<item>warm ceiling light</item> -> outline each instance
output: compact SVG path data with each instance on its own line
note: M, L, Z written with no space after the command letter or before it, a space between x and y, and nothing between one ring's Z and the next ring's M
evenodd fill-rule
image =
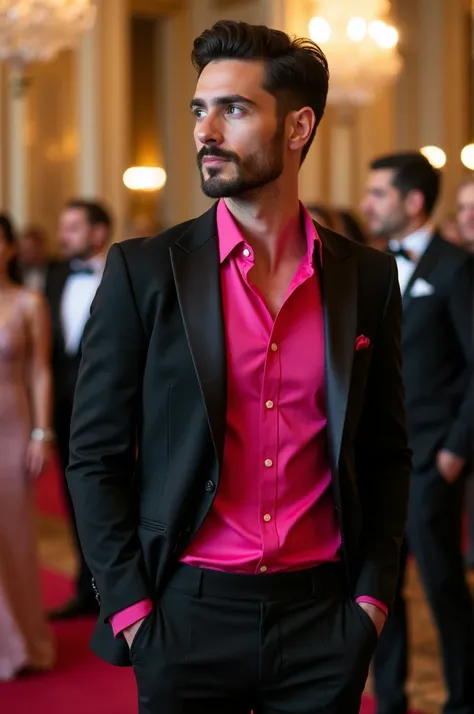
M439 169L443 167L446 163L447 158L445 152L440 148L436 146L425 146L420 149L420 151L435 169Z
M323 44L330 39L332 34L332 30L330 25L327 20L322 17L316 16L311 19L309 23L309 30L310 38L315 42L319 44Z
M474 144L471 143L467 145L462 149L461 154L461 160L463 164L466 168L470 170L474 170Z
M364 38L367 32L367 23L363 18L359 17L353 17L347 22L346 32L349 39L355 42L361 42Z
M166 173L162 167L152 167L138 166L129 168L124 172L123 179L125 186L131 190L140 191L156 191L161 189L165 185L167 177Z

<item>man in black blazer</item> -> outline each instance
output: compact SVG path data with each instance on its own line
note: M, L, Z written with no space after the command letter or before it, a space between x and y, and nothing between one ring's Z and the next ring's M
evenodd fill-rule
M96 202L75 199L68 202L60 216L58 237L63 254L68 260L55 264L50 270L46 284L46 296L50 306L53 330L53 346L52 363L54 383L54 420L60 465L65 476L69 458L70 425L73 401L81 355L81 346L84 327L89 316L91 303L101 279L105 263L105 258L111 235L111 217L104 206ZM64 491L78 562L75 592L71 600L50 613L50 619L64 619L97 612L98 608L92 584L92 575L85 561L77 532L73 507L65 479Z
M265 27L222 21L194 41L193 60L200 76L191 106L195 119L195 142L204 193L220 202L203 215L153 237L113 245L84 336L83 355L74 407L68 477L84 551L94 576L102 610L92 644L101 657L120 666L132 663L137 681L141 714L285 712L304 714L357 714L371 657L394 596L412 456L407 446L400 358L401 304L394 259L316 226L298 200L298 174L324 110L329 83L326 57L316 45Z
M379 158L372 163L363 209L374 234L390 237L389 246L397 261L403 306L402 350L409 436L414 458L407 526L407 547L403 550L401 576L393 613L380 640L374 665L379 714L405 714L407 707L405 688L407 672L407 623L403 584L408 548L415 557L439 633L448 697L444 711L448 714L474 714L474 615L464 571L461 547L461 520L465 477L472 463L474 408L473 374L473 305L474 285L472 260L468 253L442 239L430 220L439 192L440 175L420 153L414 152Z

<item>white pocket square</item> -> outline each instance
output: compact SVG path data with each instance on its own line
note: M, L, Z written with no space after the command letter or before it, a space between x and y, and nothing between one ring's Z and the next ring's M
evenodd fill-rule
M435 291L435 287L422 278L418 278L414 283L410 291L410 297L420 297L432 295Z

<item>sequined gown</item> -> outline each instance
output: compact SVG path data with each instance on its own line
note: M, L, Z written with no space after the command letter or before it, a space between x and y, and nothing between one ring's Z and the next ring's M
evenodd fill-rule
M24 318L23 302L26 293L19 291L9 318L5 323L0 324L0 681L13 678L19 670L28 667L41 670L48 669L53 665L54 649L51 637L42 609L34 521L34 483L28 478L25 468L25 455L31 427L29 404L26 382L28 338Z

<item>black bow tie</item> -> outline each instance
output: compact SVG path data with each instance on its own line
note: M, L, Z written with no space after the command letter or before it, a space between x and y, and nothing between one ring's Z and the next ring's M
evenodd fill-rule
M414 262L414 259L412 254L401 246L397 247L399 248L393 248L389 247L388 252L395 257L400 257L410 262Z
M74 260L70 264L70 268L72 273L76 275L94 275L94 271L92 267L82 261Z

